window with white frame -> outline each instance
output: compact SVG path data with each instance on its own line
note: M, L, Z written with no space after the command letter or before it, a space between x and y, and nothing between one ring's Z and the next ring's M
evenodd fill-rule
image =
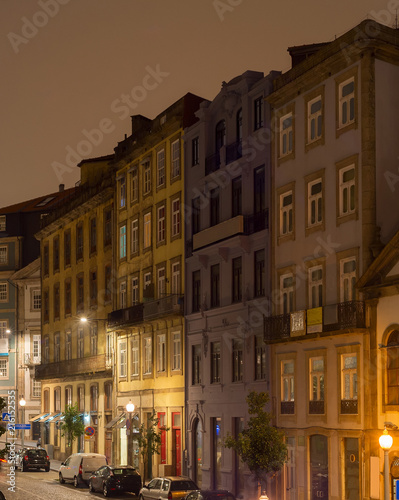
M90 327L90 352L91 356L93 356L97 355L98 345L98 326L96 322L94 322Z
M0 231L6 231L6 215L0 215Z
M4 379L8 378L8 358L0 358L0 378Z
M41 395L41 381L34 379L33 378L32 385L32 397L35 398L39 398Z
M0 338L7 338L8 322L9 321L0 321Z
M180 295L180 262L177 262L172 264L172 271L171 269L172 277L172 286L171 293L176 295Z
M320 356L321 357L311 357L309 360L309 372L310 380L309 384L310 390L310 401L324 401L324 383L325 379L324 368L324 358Z
M144 374L147 375L152 373L152 338L147 336L144 340Z
M54 334L54 362L58 362L57 363L60 361L60 333L58 332Z
M77 358L83 358L84 356L84 333L83 328L79 328L78 330L77 347Z
M232 367L233 365L232 374L232 382L241 382L243 379L243 343L242 339L234 339L232 342Z
M294 366L294 360L284 360L281 364L281 400L284 402L289 402L294 401L294 383L295 379Z
M39 289L35 289L33 290L32 291L31 298L31 302L32 306L31 309L34 310L40 310L41 308L41 290Z
M262 380L266 379L267 374L266 369L267 369L266 362L267 361L266 354L266 345L261 335L255 337L255 380Z
M173 333L173 354L172 369L175 370L181 370L181 336L180 332L177 332Z
M138 253L139 249L139 222L137 218L131 222L131 253L133 254Z
M147 161L143 163L143 194L146 195L150 193L151 189L151 168L150 163L151 162Z
M322 266L317 266L309 268L308 272L309 288L309 308L321 307L323 304L323 270Z
M134 202L138 201L139 191L139 183L138 170L136 166L131 172L131 201Z
M292 233L293 229L293 195L292 191L280 195L280 236L286 235Z
M126 224L125 224L120 227L120 245L119 243L120 256L119 254L120 259L126 258L127 252L127 239Z
M137 305L139 302L139 281L138 277L133 277L131 281L132 291L132 305Z
M282 314L286 314L293 311L294 289L294 279L292 274L281 275L280 279L281 301L281 310Z
M149 213L144 214L144 223L143 228L144 226L143 237L143 243L144 249L145 249L151 246L151 212L147 212Z
M321 178L316 180L308 183L308 226L312 226L320 224L322 221L322 186L322 182Z
M280 118L280 157L282 157L292 153L293 149L293 120L292 113L290 113Z
M126 298L127 290L127 286L126 281L122 281L119 286L119 305L120 309L123 309L127 307Z
M339 93L339 128L347 126L355 121L355 81L354 77L353 77L341 83L340 82L338 91Z
M105 352L106 364L107 367L110 367L112 363L113 344L113 340L112 333L107 333L106 336Z
M180 175L180 140L178 139L171 144L171 148L172 178L174 178Z
M350 214L355 212L356 208L355 203L355 167L356 166L352 165L345 168L339 169L339 215L342 216Z
M151 283L151 273L149 272L145 273L144 274L144 280L143 285L144 291Z
M134 376L138 376L139 374L139 340L138 338L134 338L131 342L132 365L131 370L131 375Z
M157 187L162 186L165 182L165 150L163 149L157 152Z
M349 353L347 354L341 354L341 368L342 372L341 385L341 400L357 400L358 396L357 379L357 353Z
M172 237L174 236L178 236L180 233L180 199L178 198L173 200L172 201Z
M65 360L71 360L72 358L72 334L70 330L68 330L65 335Z
M158 297L159 299L165 296L166 294L166 276L165 267L162 267L157 269L157 287Z
M38 365L41 361L41 335L36 334L32 336L32 345L33 363Z
M125 176L122 176L119 180L119 206L120 208L124 208L126 205L126 181Z
M344 302L351 301L355 300L356 296L355 292L356 274L356 257L351 257L346 259L342 259L340 262L340 302Z
M8 264L8 246L6 245L2 246L0 246L0 265Z
M165 372L166 370L166 338L165 334L160 334L162 335L158 335L157 357L158 372Z
M157 208L157 243L160 243L165 241L165 206L163 205Z
M127 359L126 344L126 340L121 340L119 343L119 377L122 378L127 376Z
M6 282L0 282L0 302L7 302L8 298L8 283Z
M308 110L308 141L309 143L313 142L317 140L321 137L322 133L322 98L320 95L315 98L311 100L307 103Z

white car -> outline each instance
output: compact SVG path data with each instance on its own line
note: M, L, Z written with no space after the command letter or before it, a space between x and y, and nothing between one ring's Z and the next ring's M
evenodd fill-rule
M82 485L88 485L90 477L96 470L103 466L107 465L107 460L105 455L94 453L76 453L68 457L61 465L59 469L59 482L62 484L68 481L73 482L76 488Z

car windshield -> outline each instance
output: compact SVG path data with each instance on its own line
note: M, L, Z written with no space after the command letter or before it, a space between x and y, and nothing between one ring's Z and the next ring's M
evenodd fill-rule
M197 485L192 481L188 480L180 480L176 481L172 481L171 487L170 491L177 491L194 490L198 489Z
M113 469L113 473L116 475L128 476L129 475L137 475L135 469Z
M37 449L32 449L34 450L28 450L27 453L29 456L34 457L45 457L47 456L47 452L45 450L41 449L35 450Z

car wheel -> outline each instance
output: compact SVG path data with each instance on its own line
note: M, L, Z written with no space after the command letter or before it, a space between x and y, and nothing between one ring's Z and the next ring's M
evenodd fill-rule
M65 481L61 473L59 473L59 482L60 484L64 484L65 482Z
M77 488L79 487L79 481L77 476L75 476L74 479L74 487Z
M51 471L50 470L50 467L46 467L45 470L47 472Z
M89 482L89 491L90 493L94 493L95 491L95 490L93 486L91 479Z
M110 491L109 491L107 486L105 483L103 486L103 493L105 497L109 497L110 495Z
M27 470L27 468L25 464L23 462L22 467L22 472L26 472Z

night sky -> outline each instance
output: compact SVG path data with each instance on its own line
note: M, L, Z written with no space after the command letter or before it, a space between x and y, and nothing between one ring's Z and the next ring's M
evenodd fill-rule
M188 91L212 100L220 90L222 81L227 81L249 69L267 73L272 70L288 71L290 65L288 46L330 41L370 17L389 26L395 26L395 1L389 0L132 0L0 0L1 121L0 148L1 185L0 208L55 191L61 182L70 188L79 178L79 170L75 165L83 158L109 154L125 134L130 134L130 114L141 114L153 118Z

